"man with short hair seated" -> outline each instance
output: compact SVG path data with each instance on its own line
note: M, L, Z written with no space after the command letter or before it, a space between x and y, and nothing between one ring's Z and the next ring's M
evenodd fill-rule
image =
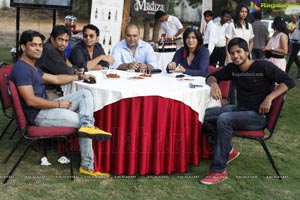
M211 96L215 99L222 99L222 93L217 83L226 80L230 80L235 82L237 91L237 105L227 105L220 107L209 108L206 110L203 125L203 130L214 138L214 154L208 175L200 181L204 184L215 184L227 179L226 165L240 155L239 151L231 146L233 130L258 130L266 127L269 112L274 99L295 86L295 82L287 74L272 63L264 60L251 60L249 48L247 42L241 38L234 38L228 42L228 51L231 57L232 62L222 69L209 75L206 79L207 84L211 87ZM274 86L274 82L279 83L273 91Z
M83 27L83 41L82 41L75 45L71 51L69 59L71 63L79 67L80 68L84 68L86 72L87 71L92 70L100 70L104 67L108 67L114 63L114 59L112 56L106 55L105 54L104 50L99 42L100 33L99 29L95 26L91 24L89 24Z
M114 69L125 70L134 70L139 71L150 70L158 67L157 60L153 49L150 44L140 39L140 31L136 24L129 24L125 30L125 38L121 41L113 48L112 55L115 60L113 67Z
M54 26L51 32L50 37L47 42L43 44L43 52L41 57L36 60L35 66L39 67L43 72L55 75L62 74L75 74L77 67L72 65L67 58L65 54L65 50L68 45L71 35L71 29L63 25L58 25ZM49 98L52 99L58 98L60 94L60 88L59 86L47 84L46 87Z
M79 128L78 132L81 155L81 166L79 170L81 173L92 176L108 176L110 174L94 171L94 156L92 144L92 139L100 141L104 141L111 138L111 133L106 132L95 127L94 128L93 106L94 108L93 96L91 91L84 89L68 95L59 98L54 100L49 100L46 92L44 83L51 84L60 85L69 83L73 81L82 80L90 81L95 78L94 76L81 74L75 75L54 75L45 73L35 66L35 61L41 57L43 49L43 42L45 38L42 34L36 31L29 30L23 32L20 39L20 47L22 51L22 54L20 58L15 64L12 70L10 79L15 83L17 88L26 119L27 119L28 123L44 127L55 126Z

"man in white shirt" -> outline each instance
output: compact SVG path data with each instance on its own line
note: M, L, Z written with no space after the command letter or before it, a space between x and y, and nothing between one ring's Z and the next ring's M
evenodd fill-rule
M221 20L217 23L215 24L216 28L215 33L216 31L217 35L216 37L218 38L212 53L211 52L210 59L210 65L216 66L218 62L219 66L225 66L226 54L226 42L225 31L229 21L231 18L231 16L230 11L226 10L222 10L221 15Z
M217 42L218 37L217 36L216 27L213 21L213 12L210 10L206 10L204 13L204 17L206 24L205 32L204 33L204 40L203 42L204 46L208 48L210 56L213 51Z
M161 23L160 28L161 34L162 32L162 37L177 37L181 35L184 31L184 28L182 24L178 18L174 16L170 15L168 15L164 12L160 10L157 10L155 14L155 20L159 20Z
M119 70L133 70L138 71L151 70L158 67L157 60L153 49L150 44L140 39L140 30L137 25L133 24L128 24L125 30L125 38L118 43L117 43L112 52L112 56L115 60L115 61L112 67Z

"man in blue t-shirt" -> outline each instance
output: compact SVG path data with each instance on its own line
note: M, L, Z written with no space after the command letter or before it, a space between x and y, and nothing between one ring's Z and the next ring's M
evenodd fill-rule
M92 139L103 141L111 138L111 133L106 132L95 127L94 128L93 106L93 94L88 90L81 90L69 95L58 98L50 101L47 96L44 83L60 85L69 83L73 81L82 80L90 81L95 78L94 76L81 74L77 75L54 75L45 73L35 66L35 61L40 58L43 50L43 42L45 38L43 35L35 31L29 30L23 32L20 39L20 47L22 51L22 54L20 58L15 64L11 73L11 79L15 84L19 94L22 107L26 118L29 124L34 124L38 126L50 126L73 127L78 128L79 142L81 153L81 162L80 173L93 176L109 176L109 174L94 171L94 157L92 145Z

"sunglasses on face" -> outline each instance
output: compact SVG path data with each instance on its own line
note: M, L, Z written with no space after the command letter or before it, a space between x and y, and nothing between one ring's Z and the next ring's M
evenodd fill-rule
M84 34L83 37L85 38L89 38L93 39L97 36L94 34Z

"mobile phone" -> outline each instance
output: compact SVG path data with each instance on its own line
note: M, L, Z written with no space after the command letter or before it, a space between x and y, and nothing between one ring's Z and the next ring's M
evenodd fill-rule
M180 74L175 76L177 78L182 78L186 76L184 74Z

